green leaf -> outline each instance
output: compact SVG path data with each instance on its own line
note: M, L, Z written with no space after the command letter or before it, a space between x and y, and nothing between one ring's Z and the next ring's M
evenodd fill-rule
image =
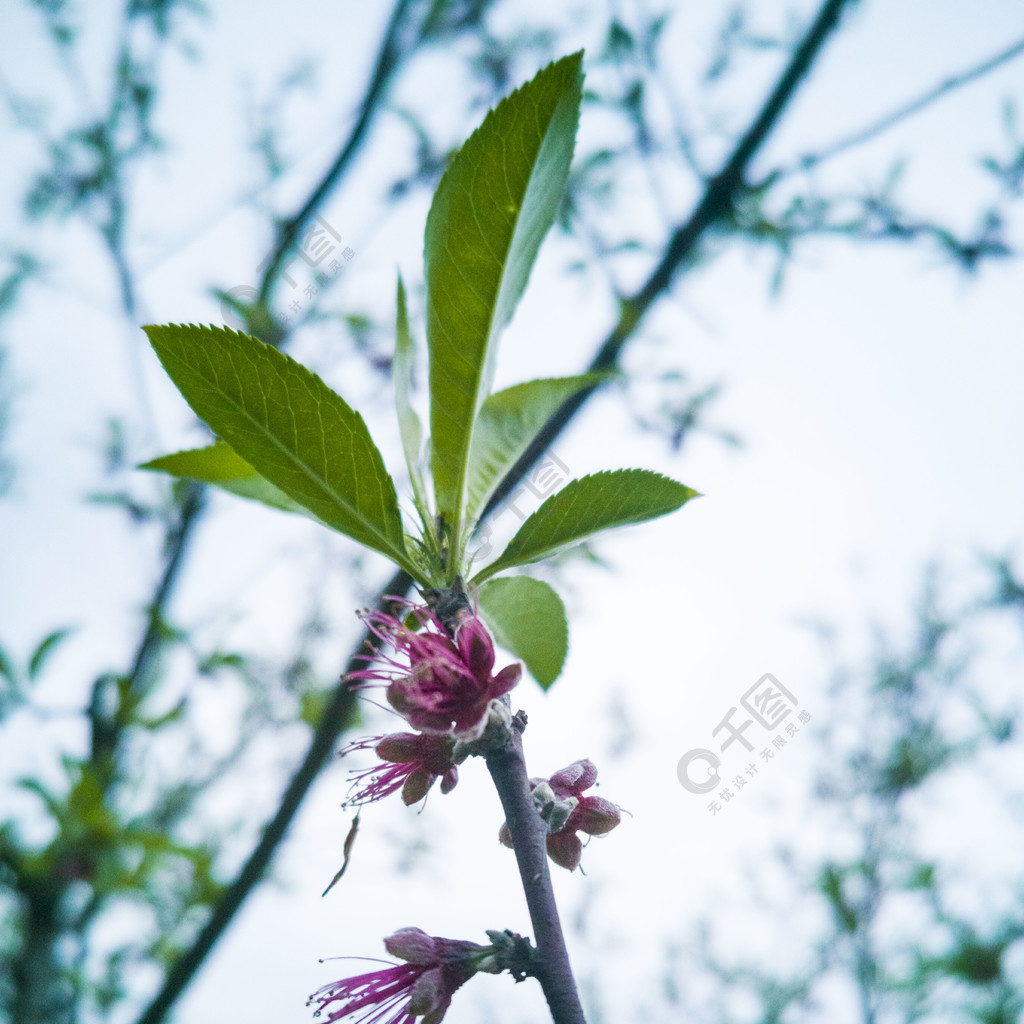
M473 582L478 584L496 573L515 566L543 559L559 548L577 542L594 533L610 528L640 522L675 511L699 492L652 471L632 469L603 472L572 481L563 489L548 499L525 521L499 558L475 576Z
M148 717L137 715L132 715L132 724L149 731L155 732L170 724L177 722L184 716L188 706L187 698L182 698L168 711L154 717Z
M0 724L5 718L22 699L21 688L17 670L2 646L0 649ZM0 847L2 847L3 835L2 826L0 826Z
M419 579L420 575L407 553L394 484L361 416L307 368L260 340L227 329L189 325L165 325L144 328L163 366L195 412L258 473L326 524L385 555Z
M523 575L488 581L479 589L479 607L497 642L523 661L531 674L546 691L562 671L568 647L568 627L564 605L557 593L546 583Z
M318 726L333 695L333 688L324 688L305 691L301 694L299 715L302 721L314 728Z
M427 512L421 462L423 435L420 419L412 405L411 398L415 364L415 351L409 324L405 287L399 275L397 289L396 343L392 370L395 395L396 410L404 453L417 506L422 517L426 518Z
M62 628L54 631L47 635L37 646L29 658L27 669L27 676L30 681L34 681L40 674L49 658L55 650L74 630L67 628Z
M439 512L451 526L457 544L460 540L467 464L474 422L493 380L496 337L509 320L525 286L540 245L562 201L575 141L582 87L582 52L553 63L491 111L452 161L439 184L426 223L424 259L427 288L427 335L430 363L432 468Z
M244 675L247 667L245 656L236 652L222 652L216 651L197 661L197 671L204 676L211 675L223 668L229 668Z
M309 511L263 477L228 445L221 441L211 446L169 454L140 465L140 469L165 472L174 476L193 479L216 486L237 496L256 501L276 509L309 515Z
M0 646L0 679L6 679L13 687L17 687L17 674L13 664L6 653L4 649Z
M474 431L470 450L467 480L467 520L475 519L501 480L526 450L544 425L564 401L583 388L596 386L608 377L604 374L592 373L572 377L534 380L517 385L492 395L483 403Z

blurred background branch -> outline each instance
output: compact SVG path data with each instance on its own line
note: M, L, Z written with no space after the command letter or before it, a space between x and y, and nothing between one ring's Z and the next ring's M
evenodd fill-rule
M121 626L84 673L65 659L85 638L51 621L39 639L13 637L0 619L0 746L15 751L15 737L38 733L46 767L4 767L13 795L0 827L0 1020L23 1024L121 1019L163 1021L266 870L339 737L358 720L352 693L336 682L337 652L369 639L332 625L326 579L344 577L348 607L409 589L401 573L378 589L383 570L340 549L301 586L310 606L281 619L285 641L245 650L221 643L235 608L184 616L181 603L205 592L211 500L198 485L163 486L132 472L155 442L128 413L109 416L89 508L122 518L124 544L143 579L130 602L111 599L102 614ZM942 80L858 130L816 150L775 130L812 67L846 7L873 8L830 0L816 10L774 20L738 7L711 19L696 65L699 95L680 88L677 52L666 44L682 10L594 4L584 18L589 77L580 146L556 251L567 272L614 312L597 352L572 348L593 369L612 369L629 418L674 452L701 437L735 441L732 429L708 425L723 386L683 360L677 347L653 343L652 311L671 297L680 273L703 271L733 251L769 249L774 288L813 239L896 243L938 255L955 270L970 274L1016 257L1024 145L1008 98L1001 150L982 156L973 222L905 197L906 164L895 159L874 187L847 162L887 132L911 123L1024 53L1019 42ZM26 402L8 356L34 336L21 317L76 291L51 239L95 239L107 262L91 261L85 289L113 322L130 329L166 302L152 283L153 268L187 250L159 220L153 184L188 141L189 125L166 114L178 88L195 88L217 54L201 55L213 14L191 2L131 0L114 16L66 3L22 3L17 32L48 69L43 87L25 76L0 79L21 162L0 290L0 496L18 493L18 461L4 446L11 410ZM382 233L393 220L420 223L453 142L483 109L547 59L580 45L580 32L552 17L524 21L498 0L398 0L376 31L377 47L351 97L352 123L313 175L286 127L257 123L266 180L245 194L272 246L253 287L241 293L209 280L226 316L274 345L315 347L374 403L391 359L391 315L318 277L300 317L279 302L313 222L348 195L360 198L369 166ZM936 721L921 719L919 685L876 691L900 706L884 756L866 783L865 753L850 757L848 780L871 793L876 819L854 823L865 845L856 858L818 864L818 889L831 911L845 961L819 946L819 964L855 976L864 1021L898 997L937 1004L941 979L987 969L989 1019L1010 1020L1024 986L1002 965L1018 936L1019 907L1003 906L999 920L972 924L928 888L932 916L952 939L900 977L887 976L872 925L894 886L886 877L900 805L947 761L938 754L952 743L961 758L980 758L983 740L946 742ZM731 986L753 978L763 1021L812 998L814 972L787 979L709 960L708 967ZM583 391L557 414L487 508L494 521L593 394ZM211 814L220 793L251 770L271 747L281 802ZM906 668L904 679L921 679L949 633L933 625ZM1017 726L992 711L991 743L1008 744ZM227 692L234 703L221 738L209 734ZM1017 584L1009 559L1003 565L1004 614ZM168 198L185 223L196 215L188 194ZM315 46L317 19L287 27ZM390 282L393 262L373 268ZM434 114L451 101L447 122Z

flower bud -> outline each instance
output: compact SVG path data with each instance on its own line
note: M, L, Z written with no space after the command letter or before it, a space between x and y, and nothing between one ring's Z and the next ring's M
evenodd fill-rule
M550 831L546 840L548 855L561 866L573 871L579 864L582 852L582 842L577 833L582 832L590 836L603 835L611 831L621 822L620 808L602 797L584 796L584 792L597 782L597 767L588 759L580 759L555 773L548 779L530 779L533 803ZM507 831L507 826L502 829L501 840Z
M579 865L582 853L582 843L574 832L564 831L547 835L546 846L549 857L558 865L571 871Z
M604 835L616 827L621 822L621 814L619 808L606 799L599 797L583 797L569 818L567 828L584 832L590 835Z
M579 796L586 790L592 787L596 782L598 772L596 766L588 759L581 759L555 773L550 778L550 785L557 795L562 796L574 795Z
M441 793L445 795L453 790L457 784L459 776L457 766L453 765L441 776L441 783L440 787Z

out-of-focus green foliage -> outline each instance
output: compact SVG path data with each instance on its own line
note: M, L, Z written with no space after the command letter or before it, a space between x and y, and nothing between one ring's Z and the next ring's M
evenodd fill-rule
M780 858L794 889L755 897L808 910L808 898L818 901L818 929L791 930L786 974L773 967L770 954L744 962L723 953L714 938L722 922L710 922L687 956L675 950L665 985L675 1016L684 1005L695 1018L724 1022L815 1021L846 1015L865 1024L872 1021L962 1020L988 1024L1017 1024L1024 1009L1024 871L998 881L985 875L992 843L1020 845L1022 835L1015 807L1022 797L1021 780L1013 771L1024 709L1018 696L998 680L978 639L1000 636L1012 647L1024 638L1020 581L1007 561L992 562L984 588L954 611L930 578L919 606L912 638L900 646L880 639L872 661L854 668L835 663L832 685L833 707L844 711L816 724L816 790L805 813L828 823L829 847L817 860L789 843ZM993 816L972 814L961 802L972 786L1002 795L1001 805ZM954 842L936 840L933 826L944 822L960 833ZM710 993L707 1006L689 997L684 979ZM837 637L830 626L821 633L830 651ZM997 907L992 900L994 890L1005 894ZM958 831L956 814L968 814Z
M330 661L318 656L327 632L315 603L284 665L262 653L227 649L174 616L171 600L184 581L203 572L190 553L208 507L202 487L190 479L159 490L128 470L144 458L135 424L117 418L106 433L103 473L90 500L126 514L125 527L151 539L153 587L140 616L111 608L110 622L138 622L137 636L94 677L79 678L64 656L77 639L50 623L35 637L10 637L0 622L0 728L53 745L53 769L47 777L26 778L0 816L0 1019L7 1024L67 1024L111 1019L167 980L193 953L193 941L237 879L224 854L228 833L259 836L265 824L240 811L234 822L208 815L204 801L244 770L255 738L320 724L335 695L336 645ZM202 74L206 13L194 0L131 0L118 23L90 6L32 0L24 5L54 53L45 95L5 95L13 119L36 145L37 157L22 204L33 223L84 225L105 250L123 324L134 326L141 267L135 244L150 230L133 190L136 176L178 143L159 134L161 103L179 76ZM537 202L576 243L570 267L615 300L628 294L638 258L654 260L676 226L671 198L702 191L718 162L735 102L711 89L678 105L667 74L666 29L685 9L611 10L588 6L594 38L582 106L607 118L611 130L579 151L557 211ZM465 124L557 53L566 51L557 23L520 26L496 0L397 0L351 135L337 138L338 161L298 209L259 206L279 258L288 253L305 221L346 178L372 126L391 115L409 136L409 158L379 185L385 201L416 203L437 186L459 133L435 126L432 95L400 98L394 88L421 58L446 59L463 72L466 108L451 119ZM895 171L874 188L856 183L829 193L811 174L837 147L800 155L750 181L691 261L694 267L738 246L769 247L778 257L777 283L805 240L826 235L857 242L921 243L970 272L1014 250L1007 209L1020 194L1024 147L1009 103L1004 146L981 160L983 172L999 191L979 205L975 232L952 228L919 211ZM922 992L943 1011L938 995L952 978L975 1020L1013 1021L1022 988L1008 966L1021 915L1007 907L999 923L966 922L935 901L934 920L946 926L947 946L914 960L910 974L892 980L865 951L874 909L862 893L885 856L867 845L858 855L816 866L819 897L835 913L834 948L859 980L891 1003ZM268 269L254 296L235 296L222 280L209 283L253 335L280 348L322 323L337 329L350 359L380 376L391 372L395 324L361 308L336 309L326 288L303 315L284 322L274 300L282 278ZM912 686L887 747L863 754L872 770L855 776L889 812L971 750L913 709L920 692ZM638 423L678 449L703 423L717 385L693 378L663 354L648 381L618 380ZM724 11L722 30L707 44L704 80L716 88L758 60L785 55L794 31L763 30L754 6L748 12ZM0 301L0 447L12 397L19 400L23 382L11 375L9 322L26 290L45 280L47 268L31 245L5 246ZM295 89L274 87L253 132L253 162L272 183L301 158L284 135L282 106ZM507 591L491 622L543 683L555 671L561 633L538 660L505 612L517 601L559 601L513 578L486 583L481 604L494 586ZM206 750L196 714L207 686L239 695L239 719L225 725L236 737L224 750ZM482 422L522 417L530 434L555 383L535 382L521 405L500 393L480 406ZM811 989L807 977L787 983L761 977L763 1020L773 1020ZM513 455L469 447L470 485L478 511L500 463ZM84 105L80 68L99 37L111 54L107 78ZM517 545L522 558L567 539L549 509ZM921 860L907 865L900 886L930 896L943 882L942 866ZM645 232L629 212L639 173L648 183L659 229ZM129 938L111 942L104 926L127 908L144 912ZM87 694L77 708L54 707L46 686L56 676L68 691ZM1003 604L1020 612L1022 584L1007 569L1001 578ZM993 743L1013 738L1014 719L994 712L988 721ZM54 726L71 718L83 740L72 751ZM353 588L364 595L375 585L353 558ZM893 673L883 703L907 689ZM504 292L512 306L522 284L515 274ZM0 448L0 492L12 475ZM596 526L627 520L596 512ZM413 378L404 352L395 371Z

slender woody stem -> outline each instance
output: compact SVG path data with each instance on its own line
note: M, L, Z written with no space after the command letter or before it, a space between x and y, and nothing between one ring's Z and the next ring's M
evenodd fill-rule
M554 1024L586 1024L565 944L551 882L546 847L547 830L534 805L523 755L520 720L516 718L509 745L486 756L486 762L502 804L511 837L533 929L536 948L536 975L546 998Z
M265 305L289 250L304 226L314 214L319 205L345 173L350 162L363 142L377 108L391 80L406 54L400 44L401 36L412 0L398 0L390 17L367 90L360 106L359 113L347 141L322 179L294 216L281 225L275 247L260 283L257 304Z

